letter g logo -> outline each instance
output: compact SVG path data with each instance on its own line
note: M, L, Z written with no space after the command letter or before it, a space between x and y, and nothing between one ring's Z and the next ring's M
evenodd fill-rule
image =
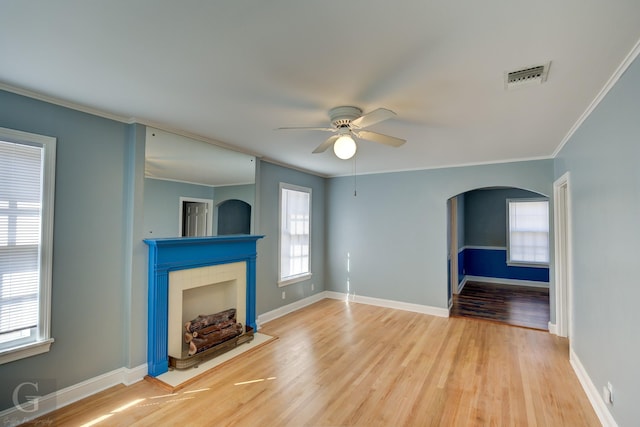
M36 395L26 395L27 402L32 403L33 407L31 408L26 408L23 406L26 402L20 403L19 398L19 394L23 387L30 386L37 392L39 387L37 382L23 382L16 386L13 392L12 397L13 402L16 408L22 411L27 413L36 412L38 409L39 398L42 396Z

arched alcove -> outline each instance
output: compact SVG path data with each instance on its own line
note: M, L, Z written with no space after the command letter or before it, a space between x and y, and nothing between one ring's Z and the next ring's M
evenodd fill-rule
M241 200L235 199L230 199L220 203L217 208L217 234L220 235L246 234L250 234L251 226L251 205Z

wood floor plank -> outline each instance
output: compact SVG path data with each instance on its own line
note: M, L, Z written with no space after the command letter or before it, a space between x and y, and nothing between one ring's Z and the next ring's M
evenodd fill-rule
M462 318L442 318L416 313L332 300L324 300L264 325L260 331L280 338L246 355L242 355L202 376L180 391L170 394L151 382L143 381L128 387L118 386L60 409L36 422L54 419L57 426L367 426L533 426L566 425L597 426L599 422L568 361L568 341L545 332Z

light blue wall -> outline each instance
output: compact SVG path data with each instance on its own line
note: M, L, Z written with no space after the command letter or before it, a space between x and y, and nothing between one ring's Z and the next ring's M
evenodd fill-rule
M548 195L552 187L553 160L542 160L514 163L358 176L356 197L354 197L352 177L330 178L327 189L327 280L325 286L330 290L443 308L447 308L447 198L477 188L493 186L509 186L525 188ZM351 268L347 272L347 258Z
M599 391L610 380L614 389L615 402L610 410L620 426L638 425L640 418L640 408L637 403L640 379L640 343L638 302L640 298L640 288L637 284L635 268L638 263L638 246L640 230L640 62L637 58L605 98L574 134L560 152L555 161L555 177L559 177L568 171L570 175L571 225L572 229L574 333L571 339L573 349Z
M539 194L515 188L506 189L483 189L471 191L465 194L465 246L483 246L506 247L507 243L506 231L507 227L506 200L509 199L546 197Z
M241 200L253 206L255 203L255 185L251 184L246 185L228 186L215 187L214 192L214 206L226 200L233 199Z
M57 137L57 143L52 294L51 333L55 339L50 352L6 364L0 366L0 410L13 406L10 396L12 390L6 385L15 379L26 378L52 380L42 384L55 384L55 388L63 388L126 365L128 351L122 337L125 329L127 296L131 270L125 258L127 247L127 222L130 208L126 194L128 188L126 162L128 155L129 125L116 122L6 92L0 90L0 126L13 129ZM41 395L53 391L40 389Z
M179 236L179 203L180 197L187 197L213 200L214 209L212 234L217 234L217 205L225 200L234 199L242 200L253 207L255 203L255 184L217 187L155 179L145 178L144 183L144 226L145 238L174 237Z
M272 164L261 160L258 165L259 175L257 179L260 213L256 233L266 236L258 241L257 276L256 292L257 298L257 315L262 314L316 293L324 290L325 276L325 231L327 227L325 219L325 179L320 177L308 174ZM278 276L278 258L279 248L278 243L279 221L279 182L312 188L311 247L311 267L312 277L307 280L280 288L277 284ZM312 292L311 288L312 282L316 286ZM285 299L282 299L282 291L285 291Z
M175 237L180 235L179 230L179 215L180 197L188 197L204 199L214 199L214 188L209 186L183 183L170 181L146 178L144 185L144 218L145 238Z

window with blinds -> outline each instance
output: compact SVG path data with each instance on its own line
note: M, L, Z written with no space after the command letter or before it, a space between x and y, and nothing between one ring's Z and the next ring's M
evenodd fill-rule
M49 304L52 210L53 204L52 173L55 145L55 139L0 128L0 354L41 341L48 340Z
M308 278L310 274L310 231L311 209L311 189L281 183L280 188L280 252L279 285L282 286Z
M547 200L531 199L507 200L508 208L508 262L518 264L549 264L549 206Z

